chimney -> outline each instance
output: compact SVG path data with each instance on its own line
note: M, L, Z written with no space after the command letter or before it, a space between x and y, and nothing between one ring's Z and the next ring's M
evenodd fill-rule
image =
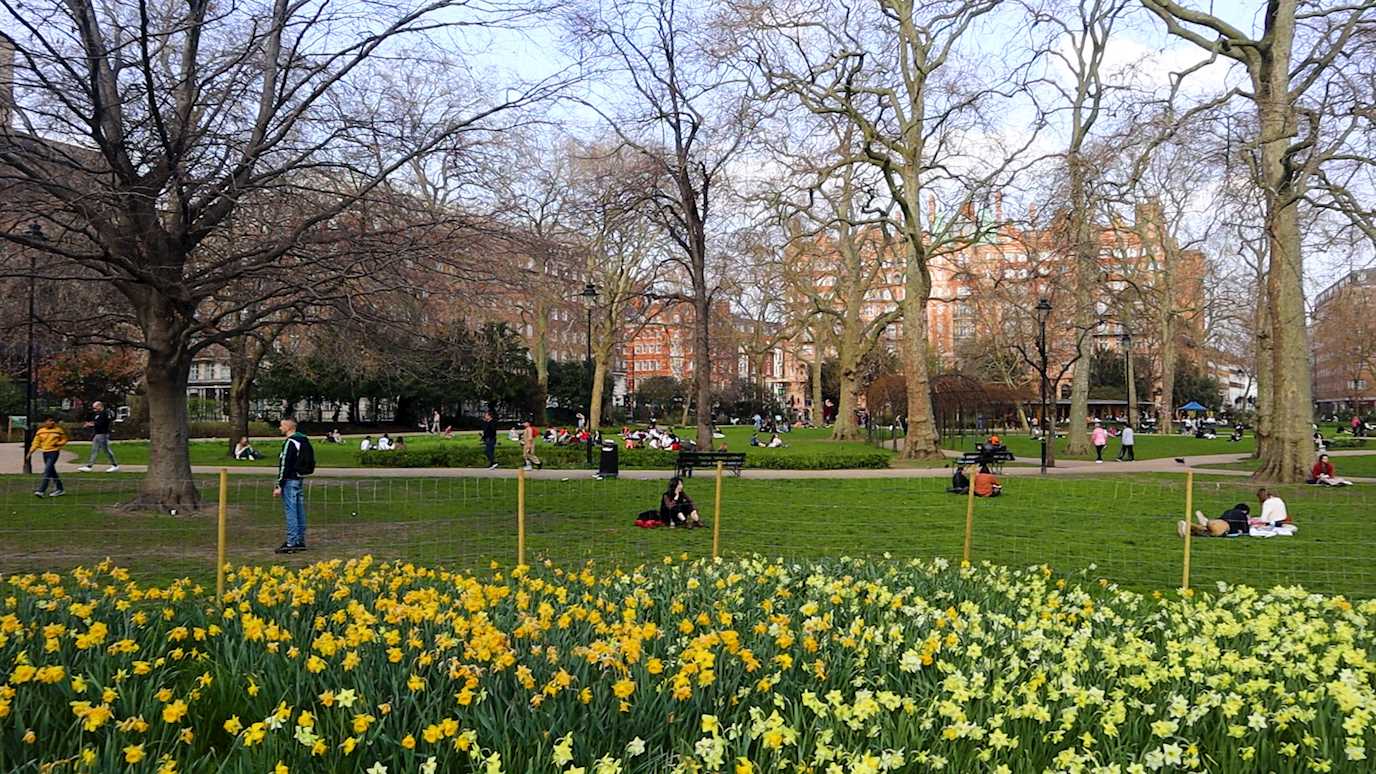
M11 124L14 102L14 69L15 51L8 39L0 38L0 131L8 130Z

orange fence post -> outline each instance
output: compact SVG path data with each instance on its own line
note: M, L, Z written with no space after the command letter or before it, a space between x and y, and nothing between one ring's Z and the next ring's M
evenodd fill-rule
M219 488L217 534L216 598L217 604L222 604L224 595L225 577L228 491L228 469L222 468L219 475Z
M523 468L517 468L518 491L517 530L517 566L523 566L525 562L525 527L526 505L526 476Z
M967 505L964 540L962 564L967 567L970 563L971 555L974 507L975 503L975 497L973 481L971 481L967 493Z
M1182 591L1188 591L1190 587L1191 561L1191 538L1193 531L1191 526L1194 522L1192 497L1193 493L1193 470L1186 470L1185 516L1186 528L1184 534L1184 547L1182 577Z
M716 466L713 530L712 545L712 557L715 561L719 556L719 543L723 477L724 469L724 463L718 462Z

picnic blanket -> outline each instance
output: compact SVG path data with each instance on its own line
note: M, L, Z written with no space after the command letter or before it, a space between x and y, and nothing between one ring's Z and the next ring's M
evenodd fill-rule
M1260 526L1254 525L1249 528L1249 537L1257 537L1266 538L1282 536L1292 536L1296 534L1298 528L1293 524L1282 524L1274 526Z

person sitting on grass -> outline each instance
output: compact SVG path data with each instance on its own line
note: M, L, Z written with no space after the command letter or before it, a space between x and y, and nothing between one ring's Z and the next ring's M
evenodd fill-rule
M786 446L777 432L774 432L767 446L769 448L782 448Z
M997 497L1001 495L1002 489L997 477L991 473L987 465L981 465L973 481L974 494L978 497Z
M262 455L256 451L252 446L248 437L244 436L239 440L234 449L233 457L237 460L258 460Z
M683 480L677 476L670 479L666 490L662 496L659 508L659 517L668 527L680 527L691 528L704 526L694 503L686 493Z
M360 442L360 451L366 452L374 448L374 443L372 438L369 434Z
M1258 500L1261 504L1261 512L1258 518L1251 521L1256 525L1274 527L1284 525L1293 525L1294 523L1288 513L1286 505L1281 498L1271 493L1266 488L1260 488L1257 493Z
M751 437L749 441L749 445L753 447L758 447L762 446L762 444L757 433L752 432Z
M1335 468L1330 460L1329 454L1320 454L1311 471L1311 475L1307 483L1316 485L1337 486L1352 486L1353 482L1336 476Z
M1206 537L1242 536L1248 534L1250 509L1246 503L1239 503L1215 519L1207 519L1201 511L1195 511L1195 523L1190 523L1180 519L1177 525L1178 535L1183 538L1188 530L1195 536Z
M343 437L337 427L327 433L326 438L326 442L333 444L343 444Z
M376 444L375 449L380 450L391 450L393 447L393 442L388 434L385 433L381 435Z
M392 448L397 451L406 451L406 442L404 436L398 436Z
M963 466L957 466L952 476L951 485L947 490L948 493L963 494L968 494L970 485L970 479L966 473Z

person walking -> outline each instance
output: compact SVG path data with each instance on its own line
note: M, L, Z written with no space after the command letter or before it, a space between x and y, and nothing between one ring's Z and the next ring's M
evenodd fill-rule
M495 449L497 441L497 431L495 417L490 409L483 413L480 436L489 469L494 469L498 467L495 457Z
M1096 464L1103 464L1102 456L1103 451L1107 444L1108 435L1101 423L1096 422L1093 430L1091 434L1091 439L1096 451Z
M30 456L36 451L42 451L44 464L41 482L33 494L40 497L45 496L50 480L54 485L54 491L48 496L57 497L65 494L65 488L57 472L56 467L62 449L69 441L67 434L52 415L44 416L43 423L36 429L26 456Z
M1120 439L1120 451L1117 457L1117 461L1135 461L1135 432L1131 425L1124 425Z
M529 470L542 468L542 462L536 454L534 449L535 441L538 436L538 430L529 419L523 422L523 430L521 438L522 454L525 470Z
M116 472L120 469L115 456L110 446L112 415L100 400L92 403L92 412L91 419L85 422L83 426L92 429L92 438L90 456L87 464L78 468L79 472L90 472L98 459L99 454L103 451L108 458L110 465L105 472Z
M282 498L284 515L286 523L286 540L275 552L279 554L296 553L305 550L306 515L302 477L314 472L314 451L307 436L297 430L297 421L293 418L283 418L278 425L285 439L279 457L277 482L273 494Z

